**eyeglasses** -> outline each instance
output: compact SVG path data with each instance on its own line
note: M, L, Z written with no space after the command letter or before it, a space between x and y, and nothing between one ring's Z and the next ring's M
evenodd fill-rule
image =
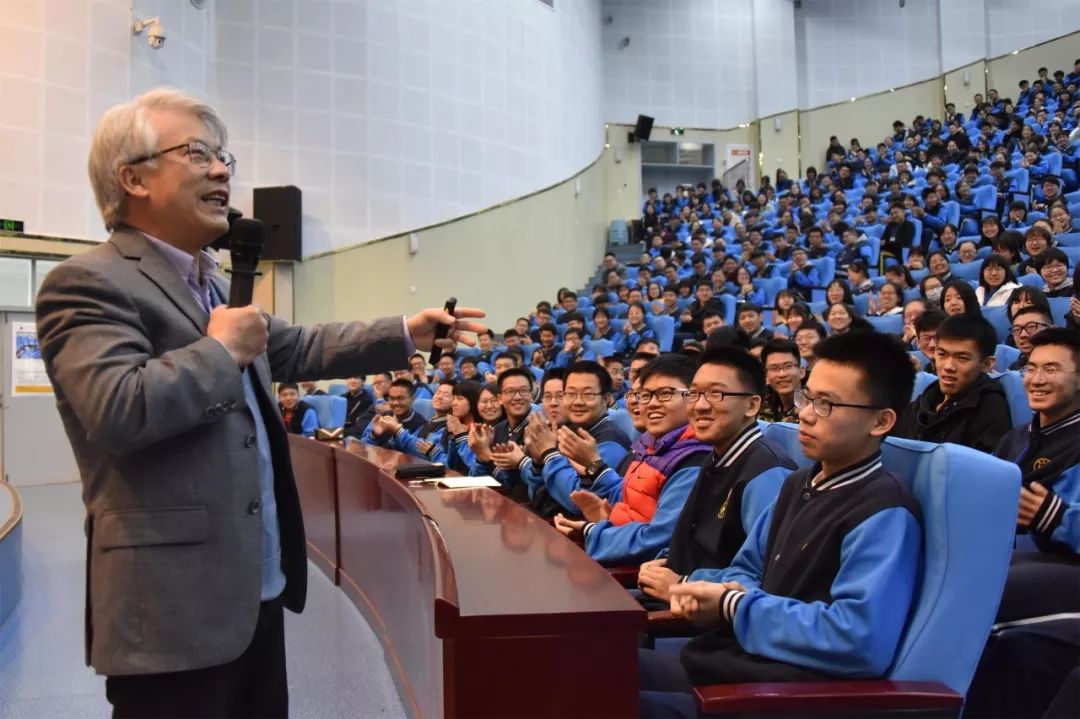
M799 389L794 391L794 405L796 409L801 410L809 405L812 406L815 414L820 417L826 417L830 416L834 407L843 407L878 410L883 408L870 405L835 402L824 398L816 398L812 397L803 390Z
M505 389L500 391L500 395L507 398L520 397L531 397L532 393L531 389L527 388L521 388L517 389Z
M692 390L686 390L681 393L683 401L688 404L693 404L697 402L699 398L704 397L707 403L713 405L717 405L723 402L726 397L748 397L755 396L755 393L737 392L727 392L715 388L704 391Z
M552 401L557 402L561 401L564 397L564 393L544 393L541 398L545 401Z
M1051 365L1035 366L1028 364L1021 368L1019 371L1021 378L1026 379L1029 377L1036 379L1040 373L1046 381L1054 381L1058 374L1067 374L1074 373L1078 370L1064 370L1056 365Z
M800 365L790 362L779 365L770 366L766 367L766 374L775 374L788 373L798 369Z
M683 388L662 388L654 391L642 390L635 393L635 399L642 404L648 404L654 396L659 402L664 403L671 401L677 395L682 396L690 390Z
M192 165L205 168L211 166L213 159L217 159L225 165L230 176L234 175L236 163L235 155L222 149L214 150L202 141L195 140L188 143L184 143L134 158L127 163L131 165L144 163L155 159L170 152L183 149Z
M576 402L580 400L589 403L594 402L597 398L604 397L603 393L595 392L584 392L580 393L566 392L562 394L562 398L571 403Z
M1033 335L1041 330L1050 326L1048 323L1036 322L1033 321L1022 325L1016 325L1010 328L1013 336L1019 336L1025 333L1029 335Z

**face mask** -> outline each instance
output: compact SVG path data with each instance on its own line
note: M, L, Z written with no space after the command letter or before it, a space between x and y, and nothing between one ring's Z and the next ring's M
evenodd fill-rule
M942 294L943 288L937 287L939 288L934 288L927 291L927 299L928 299L934 302L938 302Z

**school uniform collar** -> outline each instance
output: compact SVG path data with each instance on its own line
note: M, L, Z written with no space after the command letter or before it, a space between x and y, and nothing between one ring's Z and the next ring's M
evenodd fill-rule
M415 410L409 412L408 416L397 421L401 424L404 425L414 420L415 414Z
M723 455L718 458L713 464L714 467L724 468L728 468L735 463L742 454L757 441L763 437L763 435L756 421L755 421L737 435ZM716 454L714 451L714 458Z
M1080 428L1080 410L1079 410L1043 428L1039 426L1040 417L1037 412L1031 424L1031 431L1045 436L1052 434L1066 427L1076 427Z
M812 480L821 470L820 462L815 464L807 480L807 487L813 491L820 493L837 489L864 480L882 469L881 451L877 451L870 456L825 478L814 486Z

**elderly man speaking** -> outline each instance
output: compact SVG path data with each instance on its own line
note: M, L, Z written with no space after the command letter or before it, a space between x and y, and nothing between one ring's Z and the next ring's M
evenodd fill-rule
M430 350L439 324L451 325L447 347L483 325L453 317L438 308L409 317L295 327L252 306L227 308L228 284L204 249L226 231L230 181L237 161L227 150L225 125L210 106L173 90L154 90L106 112L95 131L89 157L89 176L105 225L113 234L96 249L67 260L49 274L40 290L36 308L41 347L66 431L81 470L88 536L86 638L89 664L106 677L106 693L116 716L284 716L288 714L283 609L302 611L306 595L306 541L286 435L269 383L336 378L407 367L413 349ZM458 308L457 318L483 317L481 310Z

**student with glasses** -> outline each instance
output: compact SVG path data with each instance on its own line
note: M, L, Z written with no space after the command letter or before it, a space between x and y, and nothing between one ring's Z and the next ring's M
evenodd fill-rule
M673 528L683 505L711 448L696 437L688 418L688 407L684 397L696 369L696 363L685 356L670 354L658 357L643 367L638 376L642 388L635 392L638 409L644 418L646 430L632 445L633 459L622 481L620 499L609 509L601 503L582 508L583 521L556 514L554 527L567 536L583 538L587 554L603 564L620 564L654 558L660 550L668 546Z
M506 417L493 427L485 424L476 423L469 430L467 443L477 460L469 467L469 474L473 476L492 475L508 492L508 496L517 501L529 501L528 489L518 469L504 470L496 467L492 448L505 446L511 442L524 447L524 433L532 407L535 378L527 368L513 367L500 372L496 385Z
M643 564L639 570L638 587L643 592L642 603L649 609L667 609L670 605L670 587L680 582L708 579L730 564L755 522L774 500L783 481L797 466L782 450L764 439L757 420L766 386L761 364L744 349L729 346L709 349L703 356L690 388L682 397L689 406L690 421L698 438L712 446L713 451L703 468L677 520L669 548L659 558Z
M692 687L719 683L809 681L843 678L875 678L883 676L892 663L914 598L922 552L921 510L904 482L882 469L880 446L911 394L915 374L899 339L878 333L856 332L827 339L817 347L818 363L796 401L801 409L799 438L804 452L816 464L788 475L775 502L758 519L729 567L712 581L691 581L670 587L672 614L708 624L711 630L687 642L678 657L647 650L639 650L640 716L697 717Z
M804 370L801 366L799 348L793 341L779 338L774 338L766 343L761 352L761 361L765 369L765 376L768 388L765 394L760 415L763 420L770 422L798 422L798 411L794 402L794 393L801 388Z
M1021 353L1020 357L1007 369L1012 370L1021 370L1026 364L1033 346L1031 341L1036 334L1054 325L1050 313L1034 305L1029 305L1017 311L1012 319L1011 334L1014 344Z
M611 378L607 370L594 361L583 361L571 365L566 371L561 399L561 415L566 421L553 432L544 431L537 418L532 418L525 435L530 454L535 460L525 457L522 461L522 476L539 475L540 486L535 495L549 499L540 512L544 517L560 513L577 515L604 506L608 510L619 498L622 487L621 477L611 469L619 466L630 451L631 440L607 414L611 388Z
M968 693L964 715L978 718L1004 716L1059 716L1045 712L1080 656L1080 576L1080 365L1080 335L1068 329L1052 327L1033 335L1029 362L1021 371L1034 420L1005 434L995 453L998 457L1016 463L1021 469L1022 483L1017 520L1018 532L1030 534L1038 551L1017 551L1011 564L996 622L1022 622L1030 618L1058 616L1056 620L1000 629L992 633Z

